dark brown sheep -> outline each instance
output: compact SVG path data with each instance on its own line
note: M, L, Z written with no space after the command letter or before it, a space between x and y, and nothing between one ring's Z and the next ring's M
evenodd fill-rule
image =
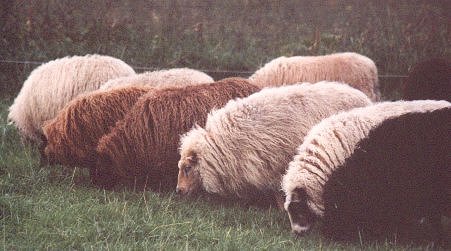
M95 173L92 173L91 179L96 185L106 188L112 188L117 182L136 187L140 189L148 187L155 190L175 189L178 171L177 162L180 158L178 151L179 136L185 133L196 124L203 126L211 109L221 107L234 98L247 96L259 90L257 86L250 84L247 80L239 78L228 78L214 83L176 88L171 88L156 90L142 97L125 117L113 128L111 132L100 139L97 149L99 157Z
M420 62L413 67L409 72L408 78L405 79L402 86L402 98L406 100L418 100L422 99L443 100L451 101L451 60L442 58L437 58Z
M91 168L95 163L96 156L95 151L99 138L110 130L118 120L122 119L140 97L152 89L151 87L126 87L116 89L109 91L97 91L77 98L72 101L53 119L46 122L43 127L44 136L41 151L41 162L47 162L50 164L59 164Z
M446 233L441 221L442 216L451 217L451 139L448 135L451 131L451 106L433 111L410 113L384 121L381 125L371 130L368 136L359 142L354 153L341 165L335 170L325 182L323 195L324 201L324 206L323 231L335 239L367 237L385 238L391 234L395 234L399 237L421 239L426 237L437 242L449 239L450 235ZM422 229L416 226L418 220L425 216L431 226L426 233L419 235L415 234Z

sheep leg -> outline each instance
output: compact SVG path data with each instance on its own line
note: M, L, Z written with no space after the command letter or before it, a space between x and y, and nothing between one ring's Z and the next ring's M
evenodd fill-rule
M444 245L445 244L444 231L444 230L441 223L441 214L434 211L430 216L430 220L433 230L434 235L433 238L434 243L436 243L440 245Z
M117 183L117 179L112 175L112 173L103 172L97 168L90 168L90 177L91 181L94 185L107 190L111 190Z
M285 197L282 193L276 192L274 194L274 198L277 206L279 210L284 211L285 211L284 206L285 201Z
M44 154L41 153L40 156L39 162L39 166L40 168L45 167L49 165L49 162L47 158Z
M45 149L47 145L48 144L47 139L44 135L41 134L41 141L39 144L38 149L40 157L39 162L39 167L43 167L49 165L50 163L50 162L48 158L45 153Z

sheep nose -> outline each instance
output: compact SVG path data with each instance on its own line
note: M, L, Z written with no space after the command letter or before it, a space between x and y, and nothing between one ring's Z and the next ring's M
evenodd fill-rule
M40 159L39 163L39 167L43 167L49 165L49 161L47 157L43 154L42 153Z
M310 228L310 226L301 226L297 224L293 224L295 225L292 225L292 234L297 238L298 238L302 237L306 235Z
M183 193L183 189L181 189L181 188L177 186L176 189L176 194L181 195Z

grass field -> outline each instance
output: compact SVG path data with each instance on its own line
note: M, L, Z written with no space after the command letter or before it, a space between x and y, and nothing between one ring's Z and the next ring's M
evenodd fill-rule
M2 32L0 43L0 60L36 61L40 62L75 54L100 53L120 58L130 65L158 68L187 67L214 70L210 74L216 79L236 74L221 71L239 71L252 72L269 60L282 55L314 55L345 51L361 52L375 61L380 75L406 75L410 66L424 58L451 56L449 24L451 20L444 1L413 0L332 0L316 1L298 0L276 1L244 0L219 1L195 0L73 1L69 0L47 1L0 0L0 25ZM291 236L288 216L277 209L248 208L236 203L219 203L212 199L182 200L173 194L131 191L126 189L107 191L97 189L90 184L86 170L64 169L60 166L40 167L36 149L21 144L16 129L6 124L7 109L36 63L0 63L0 249L9 250L47 249L128 250L144 249L177 250L185 249L256 250L381 250L419 250L432 249L433 245L426 243L418 244L402 243L397 239L370 241L364 238L351 243L339 243L323 238L317 229L303 239L296 239ZM396 99L402 78L380 77L383 99Z
M99 190L91 185L86 171L78 169L64 169L60 166L52 166L40 167L36 149L22 145L15 129L6 124L7 107L12 100L2 100L0 106L0 248L7 250L41 249L126 250L191 250L196 249L210 250L214 249L223 250L356 250L364 249L375 250L424 250L434 247L427 243L420 244L398 243L395 238L376 242L363 239L350 243L338 243L321 237L317 229L303 239L296 239L291 236L288 217L285 213L272 208L263 209L243 206L237 203L219 203L209 198L200 198L193 200L183 200L172 194L132 191L125 189L114 191Z

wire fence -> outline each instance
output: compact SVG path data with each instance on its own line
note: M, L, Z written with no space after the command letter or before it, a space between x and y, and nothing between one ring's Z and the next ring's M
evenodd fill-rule
M250 75L254 73L253 71L243 71L231 70L209 69L196 69L198 70L206 73L227 74L234 75L232 74L243 75ZM47 62L38 61L34 61L24 60L25 61L17 60L0 60L0 63L7 64L19 64L36 65L40 65ZM136 70L148 70L152 71L166 69L164 68L159 67L139 66L131 65L132 68ZM388 78L386 79L395 78L406 78L407 76L408 75L392 74L381 74L383 75L378 75L379 78Z
M399 99L400 88L401 84L407 76L399 74L378 74L379 80L379 85L380 91L382 95L383 100L394 100ZM226 70L221 69L196 69L206 73L214 79L220 79L230 77L248 77L254 73L253 71ZM19 64L33 66L37 66L46 63L42 61L22 60L4 59L0 59L0 64ZM151 71L167 69L168 68L161 67L143 66L129 65L134 69L138 71ZM1 82L0 85L0 98L3 91L6 93L5 90L1 90L2 88ZM12 93L19 90L14 89Z

